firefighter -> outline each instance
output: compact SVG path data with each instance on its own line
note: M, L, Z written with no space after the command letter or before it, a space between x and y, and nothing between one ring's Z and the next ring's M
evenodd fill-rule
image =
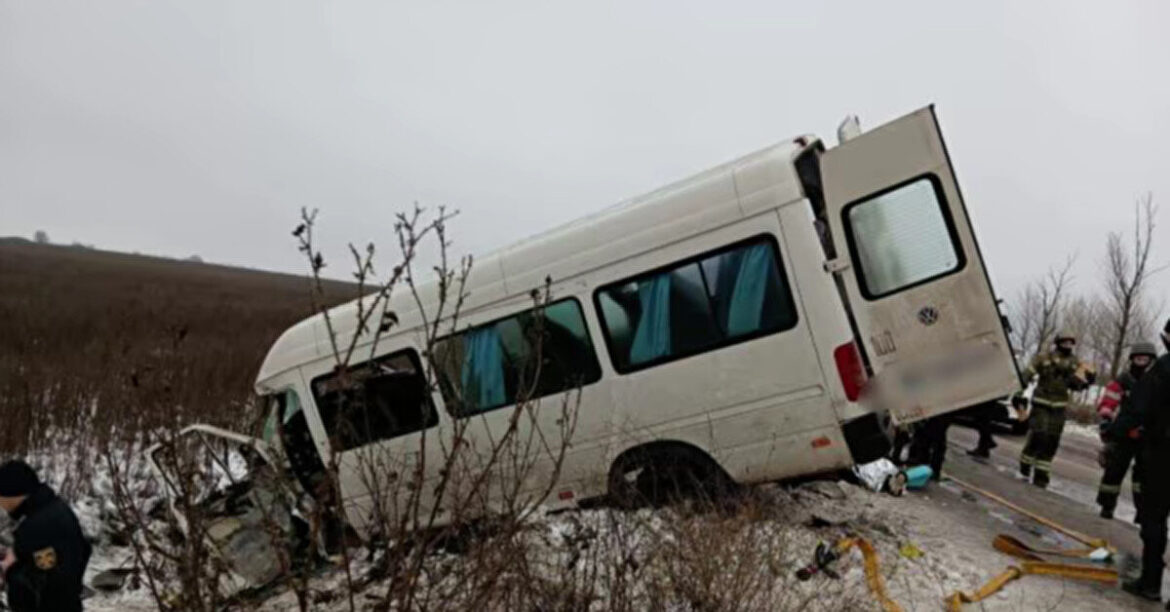
M1138 579L1122 582L1123 589L1140 597L1155 601L1160 600L1165 551L1167 542L1167 517L1170 512L1170 479L1163 470L1170 464L1170 354L1165 354L1152 365L1135 388L1133 395L1133 410L1120 414L1117 427L1129 430L1140 428L1141 452L1148 470L1143 486L1140 533L1143 545L1141 574ZM1161 335L1162 342L1170 352L1170 320L1168 320Z
M82 579L92 550L81 529L77 518L71 508L46 485L41 483L35 471L23 461L13 460L0 465L0 505L17 523L13 538L13 548L4 551L1 563L7 588L7 604L15 612L68 612L81 610Z
M1103 465L1104 471L1099 487L1097 502L1101 506L1100 517L1108 519L1113 518L1122 483L1132 461L1134 465L1131 480L1134 505L1139 511L1133 522L1140 523L1141 487L1144 464L1140 452L1139 430L1117 431L1112 426L1127 422L1118 418L1121 412L1132 410L1132 392L1137 382L1150 367L1156 357L1156 348L1152 343L1143 342L1132 345L1129 354L1129 367L1107 386L1098 404L1098 413L1102 420L1101 429Z
M1066 410L1072 391L1082 390L1094 381L1095 376L1090 368L1080 363L1074 354L1076 339L1070 333L1060 332L1054 339L1054 352L1036 355L1026 373L1026 380L1039 379L1033 395L1028 435L1020 458L1020 473L1023 478L1030 479L1034 485L1043 488L1048 487L1053 460L1058 449L1066 418Z

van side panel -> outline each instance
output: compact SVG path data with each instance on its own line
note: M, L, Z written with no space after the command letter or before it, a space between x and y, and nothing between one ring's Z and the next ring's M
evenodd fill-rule
M823 252L816 232L812 210L806 199L780 207L778 211L787 249L802 256L793 258L792 264L804 309L808 314L807 323L814 340L815 356L824 374L833 407L841 421L861 416L867 412L860 404L847 400L833 354L835 348L854 340L840 295L830 273L825 270Z
M661 194L649 205L632 207L624 215L601 215L587 235L578 231L554 232L531 240L525 245L528 252L538 248L542 253L541 258L533 258L520 251L505 251L501 261L509 290L518 293L542 286L548 276L555 282L573 278L580 273L620 267L621 261L664 243L734 222L742 217L731 173L709 175L683 189ZM608 237L603 243L598 243L597 236Z
M760 481L813 473L850 464L809 325L810 313L802 306L799 277L792 260L808 256L787 246L775 212L766 212L742 222L701 234L632 259L618 268L631 274L656 268L763 233L777 237L798 314L797 326L788 330L613 378L610 386L615 408L613 458L634 445L657 440L683 440L706 451L738 481ZM609 281L623 278L615 272L608 272ZM827 438L829 443L812 444L818 438Z

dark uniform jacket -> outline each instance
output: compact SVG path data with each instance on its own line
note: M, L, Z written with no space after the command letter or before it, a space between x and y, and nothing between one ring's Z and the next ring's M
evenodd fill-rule
M1161 447L1170 441L1170 362L1170 353L1156 360L1141 378L1134 386L1130 395L1132 400L1128 408L1120 412L1110 429L1112 434L1134 438L1139 431L1147 446Z
M14 550L17 560L5 575L8 605L14 612L72 612L81 610L82 579L92 551L91 545L85 538L75 514L48 486L43 484L12 513L12 518L19 522L14 534Z
M1170 353L1159 358L1141 379L1134 391L1135 417L1141 417L1142 435L1146 442L1146 447L1163 451L1170 455L1170 418Z

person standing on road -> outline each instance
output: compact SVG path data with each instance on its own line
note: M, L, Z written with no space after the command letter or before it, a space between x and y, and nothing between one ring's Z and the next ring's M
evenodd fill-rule
M1140 533L1143 545L1141 576L1135 580L1122 582L1123 589L1145 599L1160 601L1165 550L1167 543L1167 518L1170 513L1170 479L1164 471L1170 464L1170 354L1165 354L1155 362L1138 383L1134 392L1133 410L1129 414L1122 412L1119 427L1131 428L1136 423L1140 428L1141 452L1149 472L1143 486ZM1161 335L1162 342L1170 352L1170 320L1168 320Z
M1028 434L1020 459L1020 474L1026 479L1030 478L1034 485L1043 488L1049 485L1052 462L1058 450L1066 419L1066 411L1072 391L1082 390L1094 381L1095 376L1088 367L1080 363L1074 354L1076 339L1070 333L1060 332L1054 338L1055 352L1036 355L1025 375L1025 380L1038 379L1032 402Z
M912 464L928 464L932 471L931 480L940 481L946 452L948 428L952 423L952 415L944 414L929 418L916 424L911 445L911 450L908 462Z
M973 420L979 436L976 448L966 451L968 455L979 459L990 459L990 451L997 447L992 434L992 418L995 411L999 409L998 400L993 400L964 410L963 412Z
M23 461L13 460L0 465L0 505L17 523L13 548L4 551L0 564L3 570L9 608L15 612L81 612L82 579L92 551L90 543L85 539L76 516L69 506L41 481L33 469Z
M1139 511L1133 522L1140 523L1141 493L1144 463L1140 453L1140 428L1130 425L1128 419L1121 419L1121 414L1132 410L1132 393L1136 384L1150 367L1157 356L1154 344L1146 342L1136 343L1129 350L1129 368L1107 385L1098 404L1098 413L1101 418L1102 455L1104 471L1099 487L1097 501L1101 508L1100 517L1112 520L1125 475L1129 470L1132 461L1134 465L1131 481L1134 504Z

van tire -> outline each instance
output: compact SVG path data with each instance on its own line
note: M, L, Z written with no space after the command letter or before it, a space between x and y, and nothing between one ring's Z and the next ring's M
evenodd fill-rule
M723 469L705 452L688 444L659 442L627 450L614 461L608 476L608 493L611 503L620 508L631 509L647 506L657 507L686 499L696 499L702 502L722 501L738 492L739 487Z

